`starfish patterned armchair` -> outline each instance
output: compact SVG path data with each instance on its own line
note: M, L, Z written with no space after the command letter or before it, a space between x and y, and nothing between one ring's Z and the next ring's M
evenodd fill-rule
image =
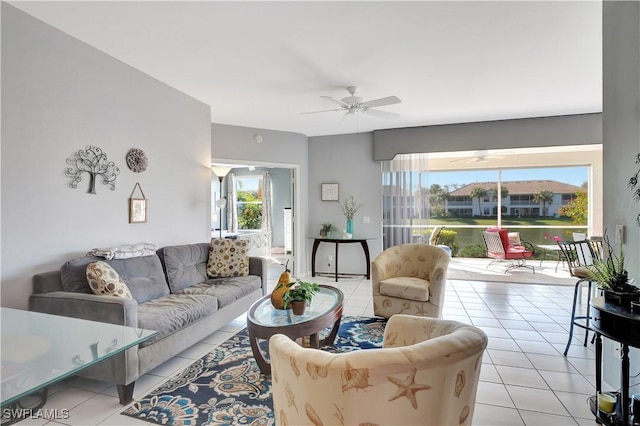
M441 317L445 289L447 270L450 260L450 254L439 246L420 244L402 244L387 248L377 256L372 263L372 293L375 315L388 318L396 313L425 316L437 318Z
M359 350L337 354L321 350L302 347L282 334L274 335L269 342L271 363L273 400L276 425L470 425L472 421L483 352L487 344L487 335L478 328L454 321L399 314L390 318L385 329L382 348Z

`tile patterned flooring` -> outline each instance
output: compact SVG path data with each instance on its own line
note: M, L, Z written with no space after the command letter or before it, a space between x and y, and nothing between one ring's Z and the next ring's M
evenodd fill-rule
M458 280L448 280L443 317L475 325L487 332L489 343L483 361L473 425L591 425L595 424L586 402L587 398L595 392L595 369L593 345L582 346L583 331L579 329L567 357L562 356L567 339L573 290L573 286L558 286ZM67 420L25 419L19 425L144 425L148 423L118 414L125 408L119 405L115 387L109 383L75 377L70 382L54 385L50 390L49 400L44 409L71 409ZM192 347L143 376L136 383L134 397L140 398L244 327L245 319L244 314ZM315 282L338 286L345 294L345 314L373 316L370 281L358 278L341 280L336 284L332 279L316 277ZM277 266L269 271L269 282L271 286L276 282L281 268Z

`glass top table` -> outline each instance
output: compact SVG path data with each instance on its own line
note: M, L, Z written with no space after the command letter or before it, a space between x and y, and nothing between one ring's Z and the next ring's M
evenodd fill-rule
M275 309L271 303L270 295L264 296L253 304L247 313L247 327L252 351L260 369L263 374L270 374L270 366L267 362L258 344L258 339L266 340L276 334L284 334L293 339L310 336L310 345L315 348L333 343L337 334L342 315L344 295L339 289L330 286L320 285L320 289L313 297L312 302L306 307L304 315L294 315L291 309L283 310ZM320 342L318 333L329 326L333 326L328 336Z
M1 345L0 354L0 393L2 406L11 404L56 382L73 375L107 358L117 354L154 336L158 332L130 327L23 310L1 307L0 312Z

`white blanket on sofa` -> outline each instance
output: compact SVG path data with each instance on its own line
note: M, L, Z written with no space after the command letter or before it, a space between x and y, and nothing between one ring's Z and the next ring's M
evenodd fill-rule
M133 244L123 245L107 248L95 248L86 253L87 256L94 256L103 257L108 260L115 259L121 259L153 255L156 253L157 247L155 244L143 242Z

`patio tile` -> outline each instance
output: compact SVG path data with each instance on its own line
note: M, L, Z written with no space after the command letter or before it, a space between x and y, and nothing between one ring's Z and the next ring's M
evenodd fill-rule
M521 352L506 351L502 350L493 349L489 349L486 351L490 354L493 364L497 365L501 365L517 367L530 368L534 368L532 363L529 360L526 355Z
M479 381L476 399L476 403L486 404L514 408L515 406L504 384L500 383L494 383Z
M536 369L540 370L572 373L576 373L578 372L571 362L560 354L556 355L536 354L527 354L528 358Z
M477 403L474 410L472 425L477 426L516 426L525 425L517 409Z
M565 416L570 416L570 414L552 390L535 389L519 386L507 385L505 386L515 405L520 410L526 410L558 415Z
M521 416L527 426L572 426L577 424L575 419L571 417L567 416L563 416L550 414L524 410L518 410Z
M497 365L496 369L502 379L502 382L506 385L515 385L543 389L550 389L547 383L543 378L536 370L532 369Z

